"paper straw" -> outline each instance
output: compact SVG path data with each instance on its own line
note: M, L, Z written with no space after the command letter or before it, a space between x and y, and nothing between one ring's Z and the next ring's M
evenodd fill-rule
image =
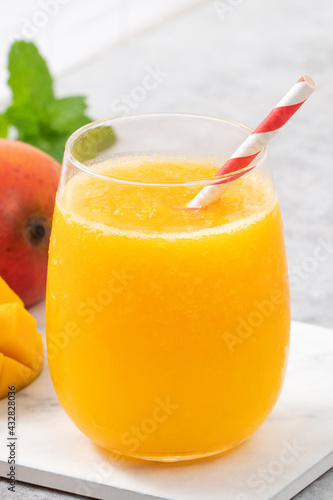
M275 135L316 89L316 85L312 78L307 75L303 75L260 124L247 138L238 148L215 175L216 176L231 174L245 168L250 165L263 148ZM218 200L226 188L227 183L245 174L255 166L237 173L233 176L227 177L205 187L187 205L188 208L199 208L210 204Z

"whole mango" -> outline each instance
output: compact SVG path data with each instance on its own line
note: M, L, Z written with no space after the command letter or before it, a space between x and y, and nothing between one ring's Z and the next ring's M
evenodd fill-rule
M31 305L43 298L45 294L49 239L53 212L60 171L59 165L52 157L32 146L19 141L0 139L0 275L23 301L26 307Z

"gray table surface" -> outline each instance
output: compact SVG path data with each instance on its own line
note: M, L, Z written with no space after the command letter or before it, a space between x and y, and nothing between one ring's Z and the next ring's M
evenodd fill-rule
M332 34L333 6L330 0L295 0L291 2L284 0L241 0L237 1L225 0L224 4L230 7L223 16L216 7L221 4L208 1L186 13L117 46L108 48L91 61L61 77L57 82L57 92L61 95L88 94L90 115L97 119L113 115L124 95L135 95L135 87L142 84L148 68L158 67L166 74L155 90L147 91L143 101L132 100L128 111L156 111L165 110L209 113L228 117L255 127L292 84L306 71L318 82L318 90L270 145L270 153L283 216L291 282L292 314L293 319L333 328L333 252L327 251L327 258L320 262L314 258L316 247L333 244L333 163L332 135L333 131L332 103L333 99L333 38ZM332 469L294 498L298 500L327 500L333 498L333 473ZM64 500L78 497L37 487L19 484L14 500ZM0 499L9 498L4 481L0 481Z

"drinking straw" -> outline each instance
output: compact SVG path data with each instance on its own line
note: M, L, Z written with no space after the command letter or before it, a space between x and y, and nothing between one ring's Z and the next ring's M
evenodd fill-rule
M243 175L253 168L255 164L250 168L246 169L253 161L263 148L285 124L316 89L316 83L307 75L303 75L298 81L280 101L266 117L238 148L214 176L219 176L229 174L236 172L233 176L229 176L205 187L187 204L187 208L199 208L210 204L218 200L226 188L227 183ZM246 170L238 172L241 168Z

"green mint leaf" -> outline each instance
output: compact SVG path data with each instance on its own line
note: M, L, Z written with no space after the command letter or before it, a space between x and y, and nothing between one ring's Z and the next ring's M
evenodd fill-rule
M6 116L2 114L0 114L0 137L2 138L6 138L8 134L8 122Z
M48 154L53 157L61 164L64 152L65 146L66 141L68 137L67 134L55 134L48 136L40 136L32 138L27 138L26 142L42 150Z
M25 141L29 137L38 136L40 133L40 127L38 118L34 110L30 104L21 104L17 105L13 104L6 110L5 114L6 118L10 124L15 126L18 132L19 139Z
M57 99L54 95L52 78L46 63L33 42L18 41L13 43L9 53L8 62L9 77L8 83L12 91L12 102L4 114L0 116L0 136L7 137L8 125L14 125L18 132L18 139L33 145L54 157L57 161L61 162L63 155L66 141L71 134L81 127L92 121L86 114L86 101L84 97L80 96ZM92 157L113 144L117 140L111 127L97 127L89 132L88 136L83 137L83 144L78 146L84 158L88 150L93 148Z
M52 78L45 61L39 53L37 48L33 43L24 41L18 41L13 43L8 58L8 69L10 74L8 83L12 90L13 98L13 104L18 105L23 105L30 104L38 115L54 98Z
M76 159L83 163L84 162L95 158L99 152L101 152L110 147L116 142L116 136L113 130L110 126L97 126L97 127L86 130L75 140L71 147L71 152Z
M92 121L85 113L87 107L86 102L86 98L82 96L77 96L75 97L68 97L54 100L47 108L48 121L50 128L59 133L68 133L69 135L79 128Z

